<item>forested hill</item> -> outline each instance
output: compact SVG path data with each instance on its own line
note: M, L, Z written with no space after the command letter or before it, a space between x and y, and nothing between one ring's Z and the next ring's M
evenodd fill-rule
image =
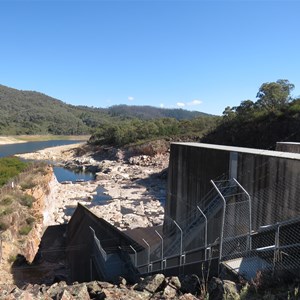
M248 100L242 101L240 105L236 107L226 107L223 113L223 117L219 124L214 130L209 132L206 136L202 138L201 142L227 145L265 149L275 149L276 142L283 141L300 142L300 97L291 97L291 92L295 87L287 80L279 80L275 82L270 82L262 84L257 94L257 101Z
M86 118L92 119L97 126L101 121L102 117L105 117L107 114L101 110L82 108L78 108L72 105L68 105L61 101L50 97L44 94L33 91L23 91L9 88L0 84L0 134L59 134L81 134L88 133L91 127Z
M202 113L197 112L192 112L179 109L164 109L151 107L135 106L124 106L126 105L115 106L106 109L83 106L76 106L70 105L41 93L33 91L24 91L15 89L0 85L0 134L4 135L27 134L88 134L93 133L96 129L112 122L120 122L121 120L134 118L143 119L152 119L164 117L171 117L177 119L190 119Z
M133 117L143 119L167 118L174 118L178 120L191 119L196 117L205 116L210 116L207 114L202 112L194 111L190 111L182 109L176 109L158 108L150 106L136 106L120 105L116 105L108 108L108 112L111 116L128 117Z

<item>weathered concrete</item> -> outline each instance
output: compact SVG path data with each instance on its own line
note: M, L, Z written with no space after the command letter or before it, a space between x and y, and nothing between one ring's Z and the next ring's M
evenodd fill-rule
M290 152L295 153L300 153L300 143L296 142L277 142L276 145L276 151Z
M171 235L174 230L174 225L170 223L170 218L176 221L184 229L194 217L198 219L199 215L196 206L205 207L208 202L204 197L212 188L210 180L219 178L224 174L226 178L235 177L249 193L252 199L252 229L257 230L260 226L274 223L299 216L300 212L300 205L298 199L300 188L299 182L300 178L300 154L245 148L196 143L172 143L169 167L168 190L167 201L165 209L165 216L164 231L165 235ZM219 237L222 214L220 209L220 213L216 214L208 227L209 244ZM236 213L234 219L231 224L238 226L240 221ZM245 218L250 211L244 211ZM196 242L193 246L199 246Z
M109 263L111 268L107 270L110 276L109 280L114 279L114 277L122 276L131 280L135 275L131 267L127 252L130 251L130 244L138 251L144 250L144 248L115 227L103 219L99 218L81 204L79 204L67 226L67 236L66 245L67 243L66 253L68 265L70 269L70 276L71 281L77 281L81 282L95 279L99 280L108 280L108 279L104 277L105 270L100 270L94 261L100 259L99 253L95 253L95 240L90 228L92 228L96 236L100 241L103 250L106 251L108 264L104 265L105 268ZM126 251L122 251L123 247ZM127 268L123 268L127 265Z

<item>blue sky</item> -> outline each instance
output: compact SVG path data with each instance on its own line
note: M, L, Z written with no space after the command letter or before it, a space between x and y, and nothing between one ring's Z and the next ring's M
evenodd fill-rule
M39 91L71 104L99 107L106 107L117 104L140 105L149 105L171 108L179 107L215 114L221 114L226 106L235 106L245 99L255 100L256 94L261 84L279 79L287 79L296 86L293 95L300 97L300 1L242 0L231 1L223 0L193 0L138 0L58 1L0 0L0 83L18 89Z

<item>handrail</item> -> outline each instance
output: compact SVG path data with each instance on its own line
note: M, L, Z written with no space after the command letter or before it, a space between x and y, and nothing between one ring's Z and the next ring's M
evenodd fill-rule
M226 205L226 201L224 197L215 184L213 180L211 180L212 185L213 185L217 192L220 196L223 201L223 213L222 224L220 238L220 244L219 259L221 262L222 255L223 241L224 229L225 221Z
M183 232L181 228L175 220L173 220L174 224L177 226L180 231L181 238L180 241L180 256L182 255L183 247Z
M252 241L251 237L252 227L252 209L251 198L249 194L239 182L234 178L233 179L236 183L244 192L247 196L249 200L249 250L253 249L252 248Z
M163 258L164 257L163 253L164 255L163 251L164 249L163 238L156 229L155 231L157 235L158 235L161 240L161 265L162 263L161 267L163 270Z
M207 259L207 255L206 251L207 245L207 222L208 224L207 218L203 211L202 211L198 205L197 204L197 209L198 209L205 219L205 260Z

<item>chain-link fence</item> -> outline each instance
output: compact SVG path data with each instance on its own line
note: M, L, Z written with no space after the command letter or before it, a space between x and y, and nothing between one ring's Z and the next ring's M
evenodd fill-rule
M274 272L281 270L287 270L299 273L300 267L300 217L291 219L291 216L296 216L297 212L291 213L286 216L279 211L259 211L260 217L253 222L253 217L258 214L260 207L258 201L265 201L259 196L270 197L265 190L255 195L254 200L237 180L231 179L212 182L217 193L210 192L211 201L206 201L206 207L200 208L200 203L194 208L189 208L192 212L189 218L184 220L179 219L173 220L169 217L165 216L165 225L168 229L168 235L162 237L162 244L150 245L144 252L144 260L136 266L141 273L148 273L160 270L166 271L171 270L178 272L192 265L197 266L201 263L208 262L213 259L218 259L219 263L223 263L233 270L249 279L254 277L257 271L267 270ZM269 193L280 190L281 186L272 183ZM271 220L277 220L272 225L267 224Z

